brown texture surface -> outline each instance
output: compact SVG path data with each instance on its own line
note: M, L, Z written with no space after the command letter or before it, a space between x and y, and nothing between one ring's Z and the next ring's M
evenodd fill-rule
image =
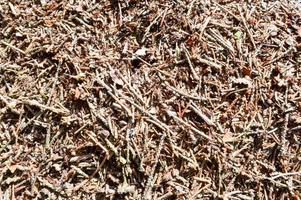
M252 1L246 2L230 1L134 1L79 1L14 1L0 1L0 187L0 197L12 199L129 199L300 199L301 181L301 53L301 17L297 6L290 1Z

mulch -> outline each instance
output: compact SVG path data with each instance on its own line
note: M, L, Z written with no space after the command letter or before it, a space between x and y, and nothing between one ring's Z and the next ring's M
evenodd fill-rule
M33 1L0 1L0 199L197 199L287 199L300 200L301 188L301 23L300 5L293 1L249 1L217 0L194 1L182 0L152 1L120 0L104 1L89 0L85 1L51 1L47 0Z

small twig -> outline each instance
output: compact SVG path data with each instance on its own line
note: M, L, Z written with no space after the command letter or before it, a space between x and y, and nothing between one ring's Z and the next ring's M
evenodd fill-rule
M188 16L186 17L189 17L191 13L191 11L195 2L197 1L195 0L194 0L190 3L188 11L186 15Z
M207 17L202 26L200 30L200 32L199 37L202 38L203 34L211 19L211 16Z
M149 176L146 183L146 187L144 191L143 199L146 200L151 199L151 195L152 185L154 184L152 184L154 176L155 170L158 164L160 155L162 150L166 135L164 132L161 136L157 151L155 158L155 163L154 163Z
M164 86L176 93L180 95L189 99L201 101L206 101L209 100L203 97L198 97L192 96L181 91L171 86L166 82L162 84L164 85L162 86Z
M175 152L174 149L172 142L171 134L174 135L173 131L170 130L168 126L159 120L155 117L140 106L133 101L127 97L123 95L122 95L125 100L127 101L141 112L151 119L146 119L146 121L148 121L152 123L156 126L162 130L162 131L167 133L167 137L168 141L169 142L171 146L172 152Z
M118 3L119 17L119 22L120 24L118 25L122 26L123 22L122 8L119 1L118 1L117 5Z
M26 99L26 100L13 99L9 97L7 97L0 95L0 100L2 100L8 107L14 111L15 109L13 108L17 105L15 104L23 104L31 106L35 106L39 108L44 111L44 110L48 110L54 113L61 115L69 115L70 113L70 112L67 108L61 109L56 108L45 105L42 104L35 100L30 100ZM7 100L8 99L12 102L8 102ZM19 114L21 114L17 111L14 112L16 112Z
M288 112L286 112L284 118L284 124L282 129L281 140L281 147L282 153L285 157L287 150L287 146L288 144L286 140L288 129L288 125L290 113ZM287 108L288 108L287 102L288 96L288 89L289 85L288 87L287 85L285 93L285 97L284 104L286 104L282 107Z
M191 71L194 79L197 80L199 80L199 77L196 72L193 65L192 66L192 62L191 62L189 53L186 47L184 46L186 45L182 45L182 49L183 49L187 60Z
M213 126L215 127L216 125L204 114L201 110L197 108L197 105L193 102L191 102L191 104L189 106L195 113L205 121L208 125Z
M161 28L163 26L164 20L166 16L168 9L167 7L164 11L164 13L161 19L160 26Z
M281 173L280 172L276 175L271 177L270 178L274 180L275 179L288 176L300 176L301 174L301 172L295 172Z
M220 45L227 49L232 53L235 53L235 50L231 43L232 42L230 42L222 37L220 34L221 33L217 33L218 31L219 30L208 29L209 32L211 37L219 43L220 43Z
M249 29L245 19L243 15L243 14L239 8L240 12L241 20L243 23L250 39L252 43L254 49L257 49L255 41L252 34L251 35L250 29Z
M11 48L12 49L17 51L18 52L23 53L21 54L26 55L26 52L15 46L2 40L1 39L1 43Z
M162 14L163 16L164 12L160 12L160 14L153 20L152 21L148 27L147 27L141 41L143 44L146 39L147 35L149 32L151 28L158 20L161 16ZM164 9L166 10L169 8Z
M106 147L105 147L94 137L89 133L87 133L87 134L92 141L96 144L105 152L106 158L106 160L109 154L109 152Z
M93 28L93 26L91 26L85 22L83 21L85 20L83 20L76 16L77 17L72 17L81 24L85 26L87 28L92 31L94 31Z
M128 116L132 116L131 111L119 100L117 96L112 93L113 90L99 78L99 74L96 70L96 81L105 88L110 96L125 110L128 115Z
M213 2L220 8L224 11L226 12L236 19L236 20L241 21L241 19L239 17L234 14L229 10L218 3L214 0Z
M42 110L48 110L54 113L61 115L69 115L70 113L70 112L67 108L63 109L59 109L52 107L44 105L35 100L22 100L21 103L26 104L31 106L35 106L41 109Z
M8 107L11 111L12 112L18 115L22 114L21 113L21 112L15 109L15 107L17 103L17 101L13 99L12 99L9 97L4 96L0 95L0 101L2 101L5 105L6 107L7 105L7 109Z
M167 192L167 193L157 198L157 200L161 200L170 199L168 198L174 195L174 193L172 192Z
M53 94L58 80L58 77L62 63L62 61L59 61L55 75L54 79L55 77L55 79L53 83L52 87L49 94L48 100L46 104L48 106L50 106Z
M266 66L271 64L274 63L274 62L279 60L289 53L289 52L293 50L293 48L289 48L289 49L281 54L277 57L263 64L263 66Z
M212 138L211 138L203 133L204 132L199 131L198 129L194 127L190 124L187 122L186 122L180 118L176 116L176 114L172 112L167 110L168 111L166 111L169 116L173 118L178 122L180 122L180 124L182 124L196 133L205 138L211 141L212 141Z
M214 62L207 60L203 58L197 58L198 61L202 63L212 67L219 70L222 69L222 66Z
M137 98L137 101L138 99L140 103L145 104L145 103L142 97L140 97L142 96L137 93L139 92L135 92L137 91L132 87L130 83L128 82L127 81L123 76L117 69L116 71L118 75L127 86L130 92L132 92L132 96Z

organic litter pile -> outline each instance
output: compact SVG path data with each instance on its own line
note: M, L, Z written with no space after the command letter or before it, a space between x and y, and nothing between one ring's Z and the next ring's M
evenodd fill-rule
M93 0L81 1L24 1L14 0L0 2L0 193L1 199L287 199L300 200L301 182L301 21L300 7L293 1L250 1L246 2L205 0L201 1L145 1L127 0L97 1Z

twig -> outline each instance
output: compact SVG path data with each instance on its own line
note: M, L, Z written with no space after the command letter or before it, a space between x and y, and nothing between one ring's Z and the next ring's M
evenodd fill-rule
M108 152L107 148L104 147L96 138L91 135L91 133L87 133L87 134L92 141L96 144L104 151L106 156L105 158L106 160L109 155L109 150Z
M197 58L198 61L202 63L212 67L219 70L222 69L222 66L214 62L201 58Z
M200 30L200 32L199 37L202 38L204 32L211 19L211 16L207 17L202 26Z
M199 80L199 77L196 72L193 65L192 66L192 62L191 62L189 53L186 47L184 46L186 45L182 45L182 49L183 49L187 60L191 71L194 79L197 80Z
M288 144L286 140L288 129L288 125L290 113L288 112L286 112L284 118L284 124L282 129L281 140L281 148L283 156L286 156L287 149ZM288 90L289 86L287 85L285 92L285 97L284 104L286 104L282 107L284 108L288 108L287 100L288 98Z
M168 111L166 111L169 116L173 118L178 122L179 122L196 133L205 138L211 141L212 141L212 137L211 139L210 137L206 135L202 132L197 129L190 124L186 122L180 118L176 116L176 114L172 112L167 110Z
M48 110L54 113L61 115L69 115L70 113L70 112L67 108L61 109L56 108L45 105L42 104L35 100L30 100L26 99L26 100L13 99L9 97L7 97L0 95L0 100L1 100L5 103L6 103L8 107L14 110L16 110L13 108L17 105L15 104L20 104L20 103L31 106L35 106L39 108L44 111L44 110ZM13 102L9 103L7 100L8 99ZM18 111L14 111L17 112L19 115L19 112Z
M1 43L11 48L12 49L17 51L18 52L23 53L21 54L26 55L26 52L13 45L2 40L1 39Z
M214 126L216 126L203 112L199 109L197 107L194 102L191 102L191 104L189 106L195 113L205 121L208 125L216 127Z
M18 115L22 114L21 113L21 112L15 109L17 102L16 100L12 99L9 97L4 96L0 95L0 100L14 113Z
M301 174L301 172L295 172L281 173L280 172L276 175L271 177L270 178L274 180L275 179L288 176L300 176Z
M231 43L227 40L223 38L220 34L221 33L217 33L218 31L219 30L208 29L209 32L212 37L225 48L227 48L232 54L235 53L235 50Z
M105 88L106 88L107 91L110 96L125 110L128 115L128 116L132 116L131 111L119 100L117 96L112 93L113 90L99 78L99 74L96 70L96 81Z
M44 105L35 100L21 100L23 101L19 101L22 102L24 104L30 105L31 106L35 106L41 109L42 110L48 110L54 113L65 116L70 114L70 112L67 108L61 109L56 108Z
M228 13L237 20L240 21L241 19L237 16L234 14L229 10L223 6L222 6L214 0L213 2L220 8Z
M151 119L146 119L146 121L148 121L152 123L156 126L162 130L162 131L167 133L167 138L171 146L172 151L175 153L174 148L172 142L171 134L174 135L173 131L170 130L168 126L159 120L154 116L148 112L140 106L133 101L127 97L123 95L122 95L125 100L127 101L141 112Z
M116 71L118 75L127 86L130 91L131 92L133 93L132 96L137 98L137 101L138 99L140 103L145 104L145 103L142 97L140 97L142 96L137 93L139 92L135 92L137 91L132 87L130 83L128 82L127 81L123 76L117 69Z
M155 170L158 164L160 155L162 150L166 135L164 132L161 136L160 141L159 143L157 152L155 158L155 163L154 163L149 176L146 183L146 187L144 191L143 199L146 200L152 199L151 198L151 194L152 184L154 176Z
M181 91L171 86L166 82L164 82L163 85L164 86L176 93L180 95L189 99L201 101L206 101L209 100L203 97L198 97L192 96Z
M252 43L254 49L257 49L255 41L250 31L250 29L249 29L245 19L243 15L243 14L239 8L240 12L241 20L243 23L250 39Z
M58 77L62 63L62 61L59 61L55 75L54 79L55 77L55 79L53 83L52 87L49 94L50 94L48 98L48 100L46 104L48 106L50 106L52 98L52 96L54 92L58 79Z
M293 48L289 48L289 49L281 54L277 57L269 61L264 63L263 66L266 66L271 64L274 63L274 62L279 60L286 55L291 51L293 50Z
M186 15L188 18L190 16L191 12L192 9L194 4L196 1L197 0L193 0L189 5L188 11Z
M147 34L148 34L151 28L158 20L161 16L163 13L164 15L164 12L160 12L160 14L153 20L152 21L148 27L146 29L141 41L143 44L145 42ZM166 10L169 8L164 9Z

